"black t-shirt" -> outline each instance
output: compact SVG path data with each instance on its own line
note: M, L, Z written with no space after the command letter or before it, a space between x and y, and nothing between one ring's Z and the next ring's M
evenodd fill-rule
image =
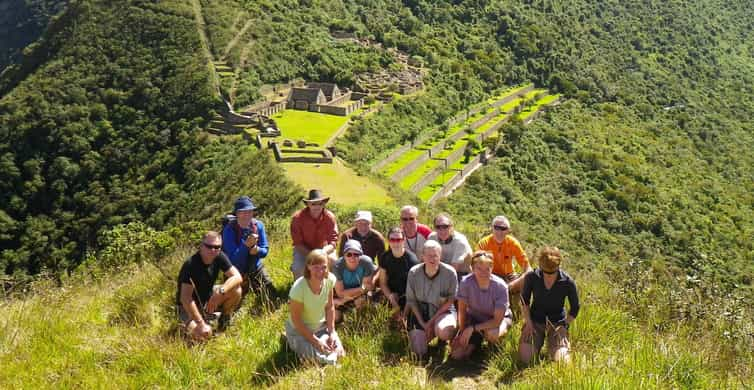
M180 299L181 285L184 283L189 284L193 281L195 288L193 298L200 306L205 305L211 296L214 283L217 279L220 270L224 273L228 271L232 266L226 255L221 251L210 265L204 265L199 252L186 259L181 269L178 278L178 283L176 297L176 304L181 305Z
M566 316L565 309L565 299L568 298L570 307L569 314L575 318L578 314L580 306L577 289L574 281L565 271L559 270L557 279L549 290L545 287L543 275L541 269L536 269L525 276L521 297L526 305L530 305L530 313L532 320L538 323L545 323L548 319L554 324L563 324ZM531 300L533 294L533 304L531 304Z
M395 258L391 250L388 250L378 256L379 267L386 271L388 278L388 286L391 291L398 294L400 296L405 295L408 271L415 265L420 264L415 254L407 250L404 253L400 258Z

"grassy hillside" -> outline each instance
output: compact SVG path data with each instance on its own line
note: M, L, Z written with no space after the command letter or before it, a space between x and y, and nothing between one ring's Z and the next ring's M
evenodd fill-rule
M706 1L575 2L455 1L215 1L81 0L73 3L15 69L0 77L0 270L3 277L0 326L0 388L78 387L380 387L447 387L730 388L754 386L754 330L751 325L754 270L754 132L750 121L754 108L754 12L747 2ZM527 127L515 122L502 128L496 159L472 175L459 191L423 214L425 224L434 212L449 211L472 241L480 237L494 214L507 214L530 255L543 244L558 245L568 254L565 266L580 286L584 309L572 328L575 360L569 367L545 362L524 370L514 360L519 323L500 348L470 362L450 363L439 353L426 368L408 358L405 336L385 328L385 308L375 308L340 325L348 354L339 368L301 365L279 339L287 308L283 303L247 299L229 332L202 346L189 347L176 337L172 308L176 271L203 229L214 227L237 195L249 193L262 208L273 246L268 262L278 290L290 288L288 218L303 193L268 156L236 139L207 137L202 131L218 102L195 20L205 20L211 59L228 63L234 71L221 85L238 106L259 99L258 86L299 78L348 84L356 73L397 66L383 50L331 39L331 32L346 31L401 50L425 66L427 89L422 94L393 101L353 126L336 144L351 165L363 172L398 145L445 125L450 117L491 96L503 86L530 81L562 95L564 102ZM397 221L397 205L370 205L383 232ZM333 204L344 229L356 207ZM38 274L33 285L16 283Z
M626 298L598 271L581 270L583 262L575 258L566 265L579 283L584 308L572 328L574 363L565 366L544 362L523 369L515 361L520 322L500 347L464 362L442 361L446 356L437 351L426 367L408 358L406 335L384 326L390 314L382 305L348 317L338 328L348 354L338 367L320 367L299 363L279 337L289 310L279 301L270 303L250 295L227 332L200 346L188 347L177 335L173 309L175 279L181 260L194 250L177 242L177 249L165 258L155 257L154 244L164 239L165 234L138 235L133 227L112 242L121 251L103 255L102 259L130 259L136 263L121 265L118 275L100 276L90 268L68 281L63 289L39 283L34 294L22 300L5 300L0 305L5 314L0 321L0 365L0 388L87 387L141 388L146 387L206 387L299 388L303 385L330 388L446 388L459 387L496 388L506 386L533 388L552 387L609 388L729 388L751 386L753 355L729 350L731 345L721 345L718 338L700 337L699 330L680 321L661 330L646 326L614 304ZM291 253L286 238L287 219L266 220L273 243L267 262L278 290L287 291L292 281L287 270ZM397 215L397 207L375 209L383 231L389 216ZM187 233L170 232L169 236L198 240L197 232L187 228ZM353 210L339 209L338 216L344 222ZM126 237L137 238L141 246L129 245ZM471 225L463 224L459 228L470 233Z

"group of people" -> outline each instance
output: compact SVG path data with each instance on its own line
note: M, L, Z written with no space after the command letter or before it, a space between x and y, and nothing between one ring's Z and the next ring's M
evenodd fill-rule
M513 326L514 316L523 320L519 349L519 359L527 365L538 355L547 338L549 357L556 361L569 361L568 327L579 313L579 298L574 280L561 269L562 253L555 247L542 247L536 258L539 268L532 269L526 254L518 240L512 236L509 220L503 216L493 217L490 234L482 238L473 251L466 236L455 230L452 218L443 212L434 218L434 230L420 222L416 206L404 206L400 211L400 223L387 232L387 239L372 227L373 217L370 211L357 211L351 228L339 235L336 216L326 208L329 199L319 190L311 190L303 201L306 206L293 215L290 228L293 250L291 266L294 281L288 295L290 313L285 325L286 340L290 348L303 358L333 364L346 353L334 326L345 313L376 301L382 301L392 309L391 321L407 330L411 352L421 358L427 355L428 345L437 337L439 345L450 344L450 356L455 359L466 359L484 343L497 344ZM199 251L186 260L179 274L176 300L178 313L188 335L197 340L206 339L213 331L206 321L217 310L217 328L223 330L247 291L269 294L275 291L262 261L268 255L268 243L263 223L254 217L255 206L247 196L235 201L233 219L224 226L222 233L209 232L204 235ZM225 276L223 285L212 285L221 270ZM521 272L515 273L514 258ZM570 303L566 314L565 299Z

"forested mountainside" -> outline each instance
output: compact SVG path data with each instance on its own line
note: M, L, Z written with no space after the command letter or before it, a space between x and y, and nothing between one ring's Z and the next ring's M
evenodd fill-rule
M19 59L21 52L25 47L38 39L45 29L50 18L58 13L64 8L68 1L62 0L5 0L0 3L0 72Z
M501 159L480 175L504 175L511 183L501 198L498 186L476 188L478 198L491 197L512 208L515 193L531 194L534 171L550 169L536 153L563 153L559 161L571 168L562 202L593 191L597 198L588 209L568 206L600 223L573 234L592 235L598 227L634 240L649 234L655 249L678 266L720 274L731 283L750 286L751 257L752 185L752 133L749 118L752 108L752 11L745 3L647 1L638 3L574 2L566 6L553 2L473 1L247 2L204 0L199 4L213 58L226 60L237 72L237 103L256 101L260 85L301 78L350 84L356 74L397 66L383 48L401 49L426 70L427 92L391 103L378 114L355 125L337 144L347 160L364 169L394 146L443 125L450 116L483 99L499 86L532 80L572 99L530 130L507 131ZM192 3L184 1L137 1L105 2L86 0L72 3L14 70L0 80L5 92L0 104L2 176L2 267L7 274L62 270L76 264L86 250L96 248L97 232L125 221L142 220L157 228L174 221L197 183L191 182L194 158L208 142L200 130L220 102L213 89L206 56L201 46ZM339 31L383 45L367 47L331 37ZM527 181L502 165L526 170ZM536 161L535 166L513 162L528 156Z
M194 218L211 207L201 195L215 197L203 187L215 188L227 179L218 175L237 164L230 152L234 147L233 143L213 144L201 130L220 100L212 88L207 60L203 53L190 5L176 8L135 1L116 2L78 1L71 4L24 60L24 66L4 74L3 85L8 89L0 101L0 205L0 245L3 249L0 266L4 273L21 277L45 271L58 274L78 265L86 251L95 248L98 232L131 221L141 221L161 229L187 211ZM285 198L270 203L270 211L290 203ZM229 188L254 179L243 178Z
M342 326L349 355L341 368L316 369L297 364L278 340L287 309L259 305L259 297L247 300L233 329L204 348L187 348L176 336L172 308L177 268L202 230L214 227L237 195L252 194L269 229L272 254L267 259L277 289L290 288L288 220L304 193L267 154L237 138L213 136L204 131L214 114L225 107L220 94L238 108L260 101L269 85L300 79L337 83L348 88L362 73L400 70L393 48L399 50L423 73L425 89L382 105L379 111L357 119L336 143L339 155L363 174L400 144L449 125L447 120L484 101L502 88L530 82L562 95L563 101L529 125L514 122L503 127L493 161L472 174L454 195L430 208L420 204L424 223L436 212L449 211L470 238L480 237L493 215L508 214L515 233L530 254L543 245L556 245L567 253L565 266L583 289L583 311L573 328L576 363L572 366L543 364L527 370L514 363L518 323L503 346L488 354L477 384L617 388L750 387L754 358L750 303L754 297L754 121L754 11L747 1L537 1L359 0L353 1L279 0L78 0L71 3L0 77L0 279L7 316L0 318L0 383L12 387L297 387L306 382L340 388L368 382L371 386L434 386L443 369L421 368L407 357L404 336L383 326L388 314L378 309L367 313L368 323L347 319ZM374 211L379 230L393 226L399 205L364 205ZM345 227L356 209L331 205ZM226 63L232 76L219 76L213 63ZM421 202L387 186L403 202ZM2 38L3 49L16 44Z

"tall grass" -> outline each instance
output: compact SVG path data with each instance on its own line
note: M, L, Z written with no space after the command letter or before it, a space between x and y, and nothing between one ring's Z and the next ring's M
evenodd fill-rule
M289 311L282 300L268 300L249 294L227 331L202 345L189 346L179 337L173 307L177 272L182 260L194 250L184 247L164 258L127 264L108 276L93 279L84 274L71 278L62 289L41 283L22 298L5 300L0 305L3 314L0 324L0 388L199 388L278 387L371 388L472 387L491 388L509 385L527 388L585 387L590 388L723 388L750 386L751 362L750 348L738 354L731 367L716 363L725 351L712 331L699 332L683 321L673 328L655 330L643 325L618 306L620 292L598 275L575 273L583 300L583 309L571 330L574 361L568 366L543 360L526 369L515 360L520 322L498 347L485 348L468 362L447 361L447 351L436 348L428 365L422 365L409 356L405 333L387 327L388 309L380 304L349 314L338 328L348 354L337 367L323 367L299 362L280 336ZM284 294L293 282L287 269L291 253L286 236L286 221L268 221L273 247L267 263L276 287Z

